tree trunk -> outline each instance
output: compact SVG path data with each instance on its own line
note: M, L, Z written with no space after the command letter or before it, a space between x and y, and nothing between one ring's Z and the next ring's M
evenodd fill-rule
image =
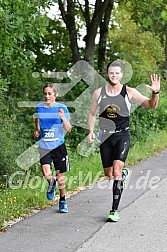
M92 16L89 9L89 0L85 0L84 3L84 10L83 8L83 4L80 3L80 1L77 1L78 4L82 14L85 20L86 25L87 33L85 37L85 41L86 45L85 50L84 60L91 64L92 66L94 65L95 45L95 40L100 23L100 21L101 23L103 16L107 27L107 21L109 24L110 15L113 4L113 0L96 0L95 3L95 8ZM73 63L75 63L79 60L81 59L77 39L77 32L75 20L75 15L76 1L72 0L67 0L67 10L65 10L65 6L62 0L58 0L59 7L63 19L69 32L70 44L73 59ZM104 36L107 36L108 32L107 31L107 35L106 32ZM104 39L107 40L107 38ZM105 46L105 44L102 45Z
M67 11L65 11L65 7L63 2L61 1L63 0L58 0L59 7L63 20L65 23L69 33L70 43L70 47L72 54L72 58L73 64L74 64L81 59L77 40L77 33L75 21L75 5L73 1L69 0L67 2Z
M105 61L106 51L107 42L108 32L108 28L111 16L112 8L113 10L114 1L112 0L110 0L107 7L105 12L103 21L101 21L100 26L100 37L99 41L98 56L98 68L101 73L103 69L103 65Z
M87 33L85 41L86 41L85 56L85 60L91 64L93 67L94 63L95 45L95 40L97 33L98 28L103 17L104 13L105 13L108 6L108 4L110 0L106 0L102 2L101 0L97 0L95 4L95 8L94 13L92 19L89 26L88 24L87 27Z

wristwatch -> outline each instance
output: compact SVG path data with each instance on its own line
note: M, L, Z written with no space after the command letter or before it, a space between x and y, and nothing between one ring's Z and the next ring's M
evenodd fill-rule
M153 90L153 94L159 94L159 91L155 92Z

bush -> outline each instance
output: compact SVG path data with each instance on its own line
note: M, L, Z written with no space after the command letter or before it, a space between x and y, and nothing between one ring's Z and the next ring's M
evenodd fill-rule
M167 110L166 99L165 94L160 96L159 104L158 108L153 110L140 107L137 108L131 115L131 145L134 145L135 143L144 139L147 137L148 133L155 132L162 130L166 130L167 128L166 124L167 118Z

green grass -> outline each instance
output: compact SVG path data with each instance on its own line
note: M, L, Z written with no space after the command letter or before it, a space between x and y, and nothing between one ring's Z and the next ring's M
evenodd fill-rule
M15 183L13 184L14 188L7 187L8 177L6 183L5 188L0 190L0 230L6 229L8 224L9 220L15 220L21 217L25 218L34 213L34 210L46 208L54 204L58 201L59 196L57 189L57 194L54 200L50 202L46 198L45 194L46 194L47 183L42 177L40 170L39 169L36 176L29 171L25 174L15 175ZM97 152L93 155L86 157L81 156L77 153L71 152L69 149L69 154L71 162L71 168L70 172L66 173L65 176L66 183L67 195L71 196L70 195L79 191L103 177L103 170L101 164L99 153ZM136 142L135 146L130 149L126 164L129 166L134 164L139 161L143 160L149 157L167 147L167 132L161 132L154 134L150 134L145 141L141 142Z
M148 137L144 140L146 141L138 142L136 142L134 146L130 149L126 163L127 166L132 165L153 155L158 152L159 152L167 147L167 131L161 131L163 132L150 133Z

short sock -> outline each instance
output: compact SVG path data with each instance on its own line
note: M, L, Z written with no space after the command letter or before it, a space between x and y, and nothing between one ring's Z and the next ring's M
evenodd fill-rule
M64 196L60 196L60 201L64 201L65 199L65 194Z

